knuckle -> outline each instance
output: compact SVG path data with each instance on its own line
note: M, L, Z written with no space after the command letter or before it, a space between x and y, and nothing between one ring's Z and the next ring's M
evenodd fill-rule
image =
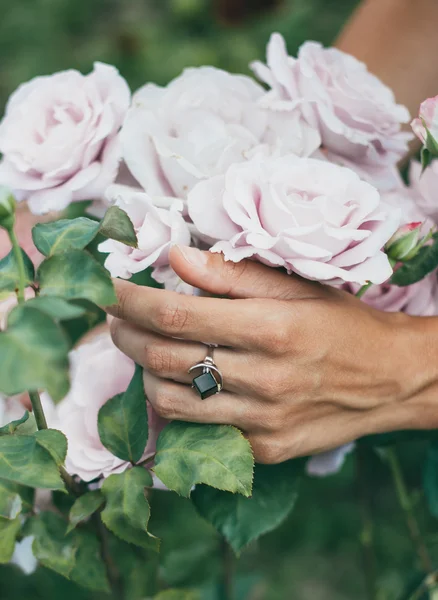
M156 317L156 323L159 329L167 333L177 334L184 330L189 322L190 316L188 309L180 305L172 304L174 305L166 304L158 309Z
M290 390L288 390L288 383L285 379L284 373L283 371L272 366L254 373L254 377L257 389L263 397L274 401L281 397Z
M167 350L161 347L151 345L144 348L144 365L147 370L153 374L159 375L171 372L172 364L171 356Z
M175 405L175 401L171 391L169 390L163 385L161 389L158 390L156 396L154 406L156 413L161 417L169 420L177 417L177 413Z
M118 347L119 347L120 335L122 321L116 318L113 318L110 324L110 333L113 343Z
M285 460L285 453L284 449L279 441L271 436L267 437L260 437L255 440L254 439L250 440L256 462L264 464L277 464Z
M222 277L227 280L234 284L237 283L244 274L246 270L248 265L247 261L243 261L237 262L223 260L222 265Z
M264 416L263 425L266 430L270 432L280 432L284 428L286 415L285 415L283 410L272 409L268 410Z

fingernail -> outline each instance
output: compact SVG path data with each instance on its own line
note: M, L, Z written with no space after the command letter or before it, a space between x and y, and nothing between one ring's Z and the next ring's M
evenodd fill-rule
M178 245L176 246L182 255L184 256L185 260L197 268L202 268L206 266L207 262L207 257L205 253L195 248L186 246L180 246Z

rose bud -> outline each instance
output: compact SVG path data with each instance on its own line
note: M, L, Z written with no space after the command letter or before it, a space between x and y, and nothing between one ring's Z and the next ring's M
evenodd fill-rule
M388 257L396 261L408 260L414 257L423 244L423 240L421 238L421 230L423 223L421 222L414 222L401 226L388 242L385 247Z
M427 149L433 156L438 156L438 96L427 99L420 105L419 116L412 121L411 126L415 134Z
M0 186L0 227L9 230L13 227L15 220L15 214L16 202L14 197L8 187Z

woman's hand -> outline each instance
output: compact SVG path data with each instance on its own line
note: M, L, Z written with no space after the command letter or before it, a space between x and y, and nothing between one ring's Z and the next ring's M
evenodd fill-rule
M402 429L438 427L437 369L438 342L437 319L413 317L376 311L344 292L300 279L249 261L236 264L223 261L222 257L190 248L174 247L171 251L171 264L182 279L210 293L230 298L194 297L143 287L117 280L118 305L107 309L115 317L111 325L113 340L121 350L145 368L144 382L147 396L159 415L169 419L235 425L248 435L258 462L274 463L327 450L367 434ZM213 358L224 377L224 391L202 401L191 387L190 367L204 359L209 349L200 342L217 344Z

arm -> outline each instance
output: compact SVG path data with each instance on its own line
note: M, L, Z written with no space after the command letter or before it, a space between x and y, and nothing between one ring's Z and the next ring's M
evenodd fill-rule
M370 70L394 90L398 102L405 104L413 115L417 114L420 103L427 98L438 94L438 62L434 59L438 53L438 0L364 0L342 32L336 44L340 49L353 55L365 62Z

